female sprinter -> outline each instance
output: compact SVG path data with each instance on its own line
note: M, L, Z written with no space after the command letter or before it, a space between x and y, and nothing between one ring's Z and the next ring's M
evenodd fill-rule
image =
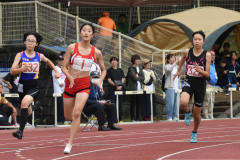
M12 75L19 74L19 82L18 89L19 95L21 102L20 129L16 132L13 132L13 136L19 139L22 139L23 135L23 131L27 122L28 118L28 107L32 107L30 105L39 92L39 87L38 76L40 65L40 61L44 62L54 70L55 70L55 73L54 78L59 78L60 74L52 62L42 54L39 53L34 51L35 47L39 45L43 38L37 33L34 32L24 33L23 41L26 46L26 50L21 52L17 54L15 58L10 72ZM34 110L34 108L31 109Z
M100 79L96 84L101 88L101 84L104 79L106 75L106 71L103 60L102 55L100 51L90 44L91 39L94 35L96 29L90 24L86 23L81 26L80 31L81 41L74 44L69 45L66 52L64 60L62 66L62 72L66 75L65 84L65 90L63 94L64 110L65 119L68 121L72 120L72 123L70 131L70 137L69 141L64 150L64 153L67 154L71 153L71 150L74 138L76 135L79 128L80 122L81 113L84 106L89 96L90 92L90 87L89 72L94 61L97 61L99 65L102 72ZM69 71L67 70L67 66L69 66Z
M194 93L194 128L191 134L191 137L190 142L192 143L196 143L197 141L197 130L200 124L201 120L201 109L205 95L206 89L206 78L209 77L211 58L211 54L203 49L202 48L203 45L205 41L205 34L201 31L197 31L192 34L194 47L195 48L185 49L183 57L178 68L178 70L176 74L174 74L173 79L178 76L179 78L180 74L181 68L186 60L186 71L187 75L184 81L180 102L180 105L183 110L185 110L185 123L186 125L190 125L191 119L190 121L191 109L187 107L189 102L190 96L191 98Z

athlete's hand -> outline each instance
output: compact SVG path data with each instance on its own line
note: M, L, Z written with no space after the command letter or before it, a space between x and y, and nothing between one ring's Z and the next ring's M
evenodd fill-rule
M22 68L25 70L23 71L26 71L30 69L30 63L26 63Z
M75 85L74 80L77 78L75 77L70 76L72 77L68 78L70 82L69 88L72 88L74 85L74 83Z
M177 76L179 79L180 74L180 71L178 71L173 75L173 79L174 81Z
M227 74L228 71L226 70L222 73Z
M103 95L104 93L104 91L102 87L101 88L101 83L103 82L99 81L98 82L93 84L98 85L98 86L101 91Z
M176 57L175 63L178 63L179 59L179 57Z
M194 65L196 69L197 72L201 71L200 70L199 66L195 61Z
M60 78L60 74L57 70L57 72L55 72L54 77L54 79L56 79Z

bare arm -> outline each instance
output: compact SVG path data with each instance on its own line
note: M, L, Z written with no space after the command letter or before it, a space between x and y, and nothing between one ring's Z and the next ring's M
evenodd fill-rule
M112 78L108 78L108 83L111 84L111 85L116 87L114 83L111 79Z
M206 70L205 71L200 69L199 68L198 64L197 67L195 64L196 70L198 72L205 77L208 78L210 74L209 75L210 71L211 59L211 54L208 52L207 51L206 58Z
M104 79L106 75L106 71L105 66L103 60L102 54L100 50L99 52L99 50L95 48L95 58L96 58L101 71L101 75L100 79L97 83L97 84L100 88L102 91L102 88L100 87L102 82Z
M30 64L28 64L23 67L19 68L19 64L21 59L21 55L19 52L15 57L14 61L11 68L10 73L12 75L18 74L25 70L28 70L30 68Z
M7 81L3 79L2 80L3 82L8 85L8 89L12 89L12 85Z
M69 45L66 51L66 53L62 64L62 68L61 69L65 76L70 80L72 77L69 73L67 69L68 65L69 67L70 59L74 50L74 44L70 44L72 45Z
M189 49L185 49L184 52L183 56L182 57L177 71L173 76L173 80L175 80L175 78L180 76L181 70L182 67L185 62L188 55Z

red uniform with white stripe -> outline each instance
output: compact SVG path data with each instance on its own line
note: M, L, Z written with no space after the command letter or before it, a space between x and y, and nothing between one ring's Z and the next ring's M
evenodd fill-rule
M79 52L78 47L78 43L75 43L74 53L73 54L71 58L70 63L71 64L73 69L81 71L90 71L92 65L95 59L95 48L93 45L91 51L88 55L83 55L80 53ZM70 82L68 78L66 76L65 83L65 90L62 97L69 98L75 97L76 94L82 92L84 92L90 94L90 84L89 75L88 77L78 78L77 77L74 81L74 86L71 88L69 88Z

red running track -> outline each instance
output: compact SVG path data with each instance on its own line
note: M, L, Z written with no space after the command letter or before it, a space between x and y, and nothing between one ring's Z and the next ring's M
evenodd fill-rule
M19 160L23 159L32 160L57 160L61 159L72 160L142 160L181 159L240 159L239 147L240 145L240 132L239 119L235 119L233 120L216 120L202 121L202 122L198 131L198 143L189 143L191 131L193 128L193 123L189 126L185 126L184 122L161 123L145 124L136 124L120 125L124 129L120 131L108 131L102 132L98 131L94 128L89 132L81 132L80 128L73 145L72 152L69 156L62 153L68 140L70 128L55 128L33 129L26 129L22 141L12 137L12 132L16 130L1 130L0 151L0 160Z

